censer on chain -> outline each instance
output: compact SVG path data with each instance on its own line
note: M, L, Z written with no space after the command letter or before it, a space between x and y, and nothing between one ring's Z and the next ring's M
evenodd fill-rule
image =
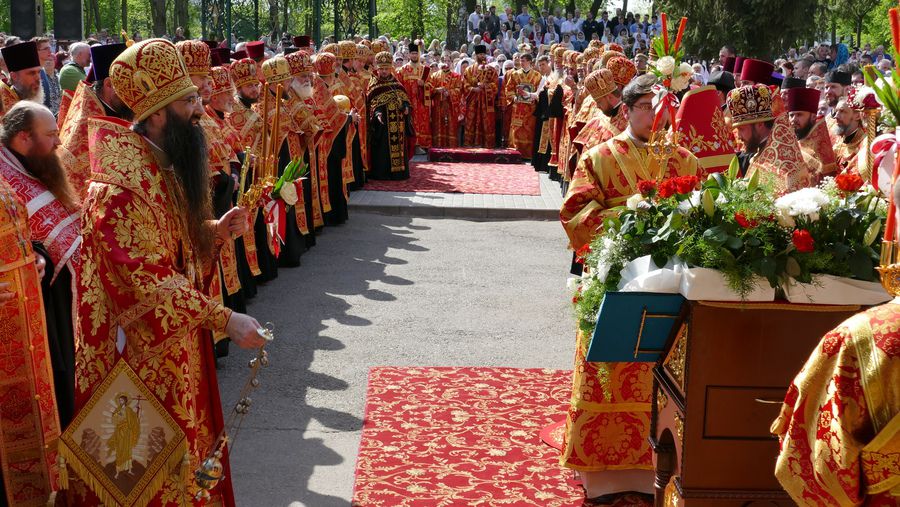
M227 444L234 441L241 427L244 418L249 411L252 401L249 394L260 385L258 374L261 368L270 365L264 343L257 351L256 357L252 358L248 364L251 372L240 393L238 400L228 418L213 447L194 472L194 483L199 488L195 496L195 500L207 502L210 498L210 491L216 487L224 478L224 468L221 461L224 449ZM274 327L273 323L267 323L265 328L257 329L258 334L265 339L267 343L274 339Z

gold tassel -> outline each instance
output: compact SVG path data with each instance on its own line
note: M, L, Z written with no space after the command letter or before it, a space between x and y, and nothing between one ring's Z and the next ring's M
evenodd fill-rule
M66 464L66 459L61 453L57 457L59 488L65 490L69 488L69 479L68 472Z
M181 461L181 484L185 485L190 483L192 475L190 454L186 451L183 458Z
M167 480L185 479L180 484L185 486L190 484L191 471L190 466L190 457L187 451L187 442L183 439L162 466L162 469L157 471L149 481L143 491L133 502L130 507L145 507L152 501L162 488ZM101 505L112 507L118 507L122 505L117 498L106 489L101 481L90 473L88 468L78 460L78 456L66 445L60 445L59 452L73 469L76 476L99 498ZM163 470L176 470L181 463L181 474L172 477ZM62 484L62 470L61 473L60 484ZM68 483L68 473L66 472L66 480Z

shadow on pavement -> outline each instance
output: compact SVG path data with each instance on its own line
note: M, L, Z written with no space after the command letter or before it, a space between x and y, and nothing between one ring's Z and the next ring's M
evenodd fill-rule
M355 415L316 404L351 388L338 371L326 372L314 371L316 355L334 353L344 350L347 344L326 335L329 325L370 326L373 322L353 314L353 309L346 299L353 295L378 301L393 302L397 297L387 292L370 288L370 282L381 282L393 286L413 285L413 281L384 273L387 266L408 263L403 259L392 257L388 252L400 250L423 252L429 250L415 244L411 231L429 228L411 225L412 218L354 214L346 225L325 229L317 238L317 245L303 255L302 266L294 269L280 269L278 278L260 289L259 295L250 303L248 312L261 322L275 322L275 341L268 346L271 365L260 373L260 387L253 395L253 406L233 447L231 465L237 505L284 506L296 502L312 507L347 506L347 499L308 490L310 478L317 467L328 467L343 464L342 451L346 440L354 447L364 421ZM219 381L225 412L229 412L249 372L246 366L251 353L232 346L230 356L222 360ZM340 449L329 448L322 436L331 442L335 433L352 432L354 438L341 440Z

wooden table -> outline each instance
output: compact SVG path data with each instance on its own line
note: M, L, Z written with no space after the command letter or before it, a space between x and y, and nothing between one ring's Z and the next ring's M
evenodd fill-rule
M794 505L774 477L775 460L778 453L778 441L768 430L778 415L787 389L823 335L860 310L858 306L802 305L783 303L728 303L687 301L654 370L650 442L654 452L656 506L711 507L787 506Z

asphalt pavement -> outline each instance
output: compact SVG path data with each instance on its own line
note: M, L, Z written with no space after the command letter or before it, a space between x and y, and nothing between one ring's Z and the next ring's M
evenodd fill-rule
M268 347L271 365L260 374L261 387L252 395L253 405L232 448L231 467L238 507L298 506L325 507L350 505L357 448L363 422L368 369L374 366L487 366L571 368L574 346L574 321L565 282L571 258L561 226L555 221L480 222L442 218L413 218L355 212L346 225L324 229L314 248L303 255L300 268L281 270L277 279L261 287L248 312L262 322L274 322L276 340ZM250 353L231 347L231 355L220 361L219 380L225 411L229 412L247 376Z

